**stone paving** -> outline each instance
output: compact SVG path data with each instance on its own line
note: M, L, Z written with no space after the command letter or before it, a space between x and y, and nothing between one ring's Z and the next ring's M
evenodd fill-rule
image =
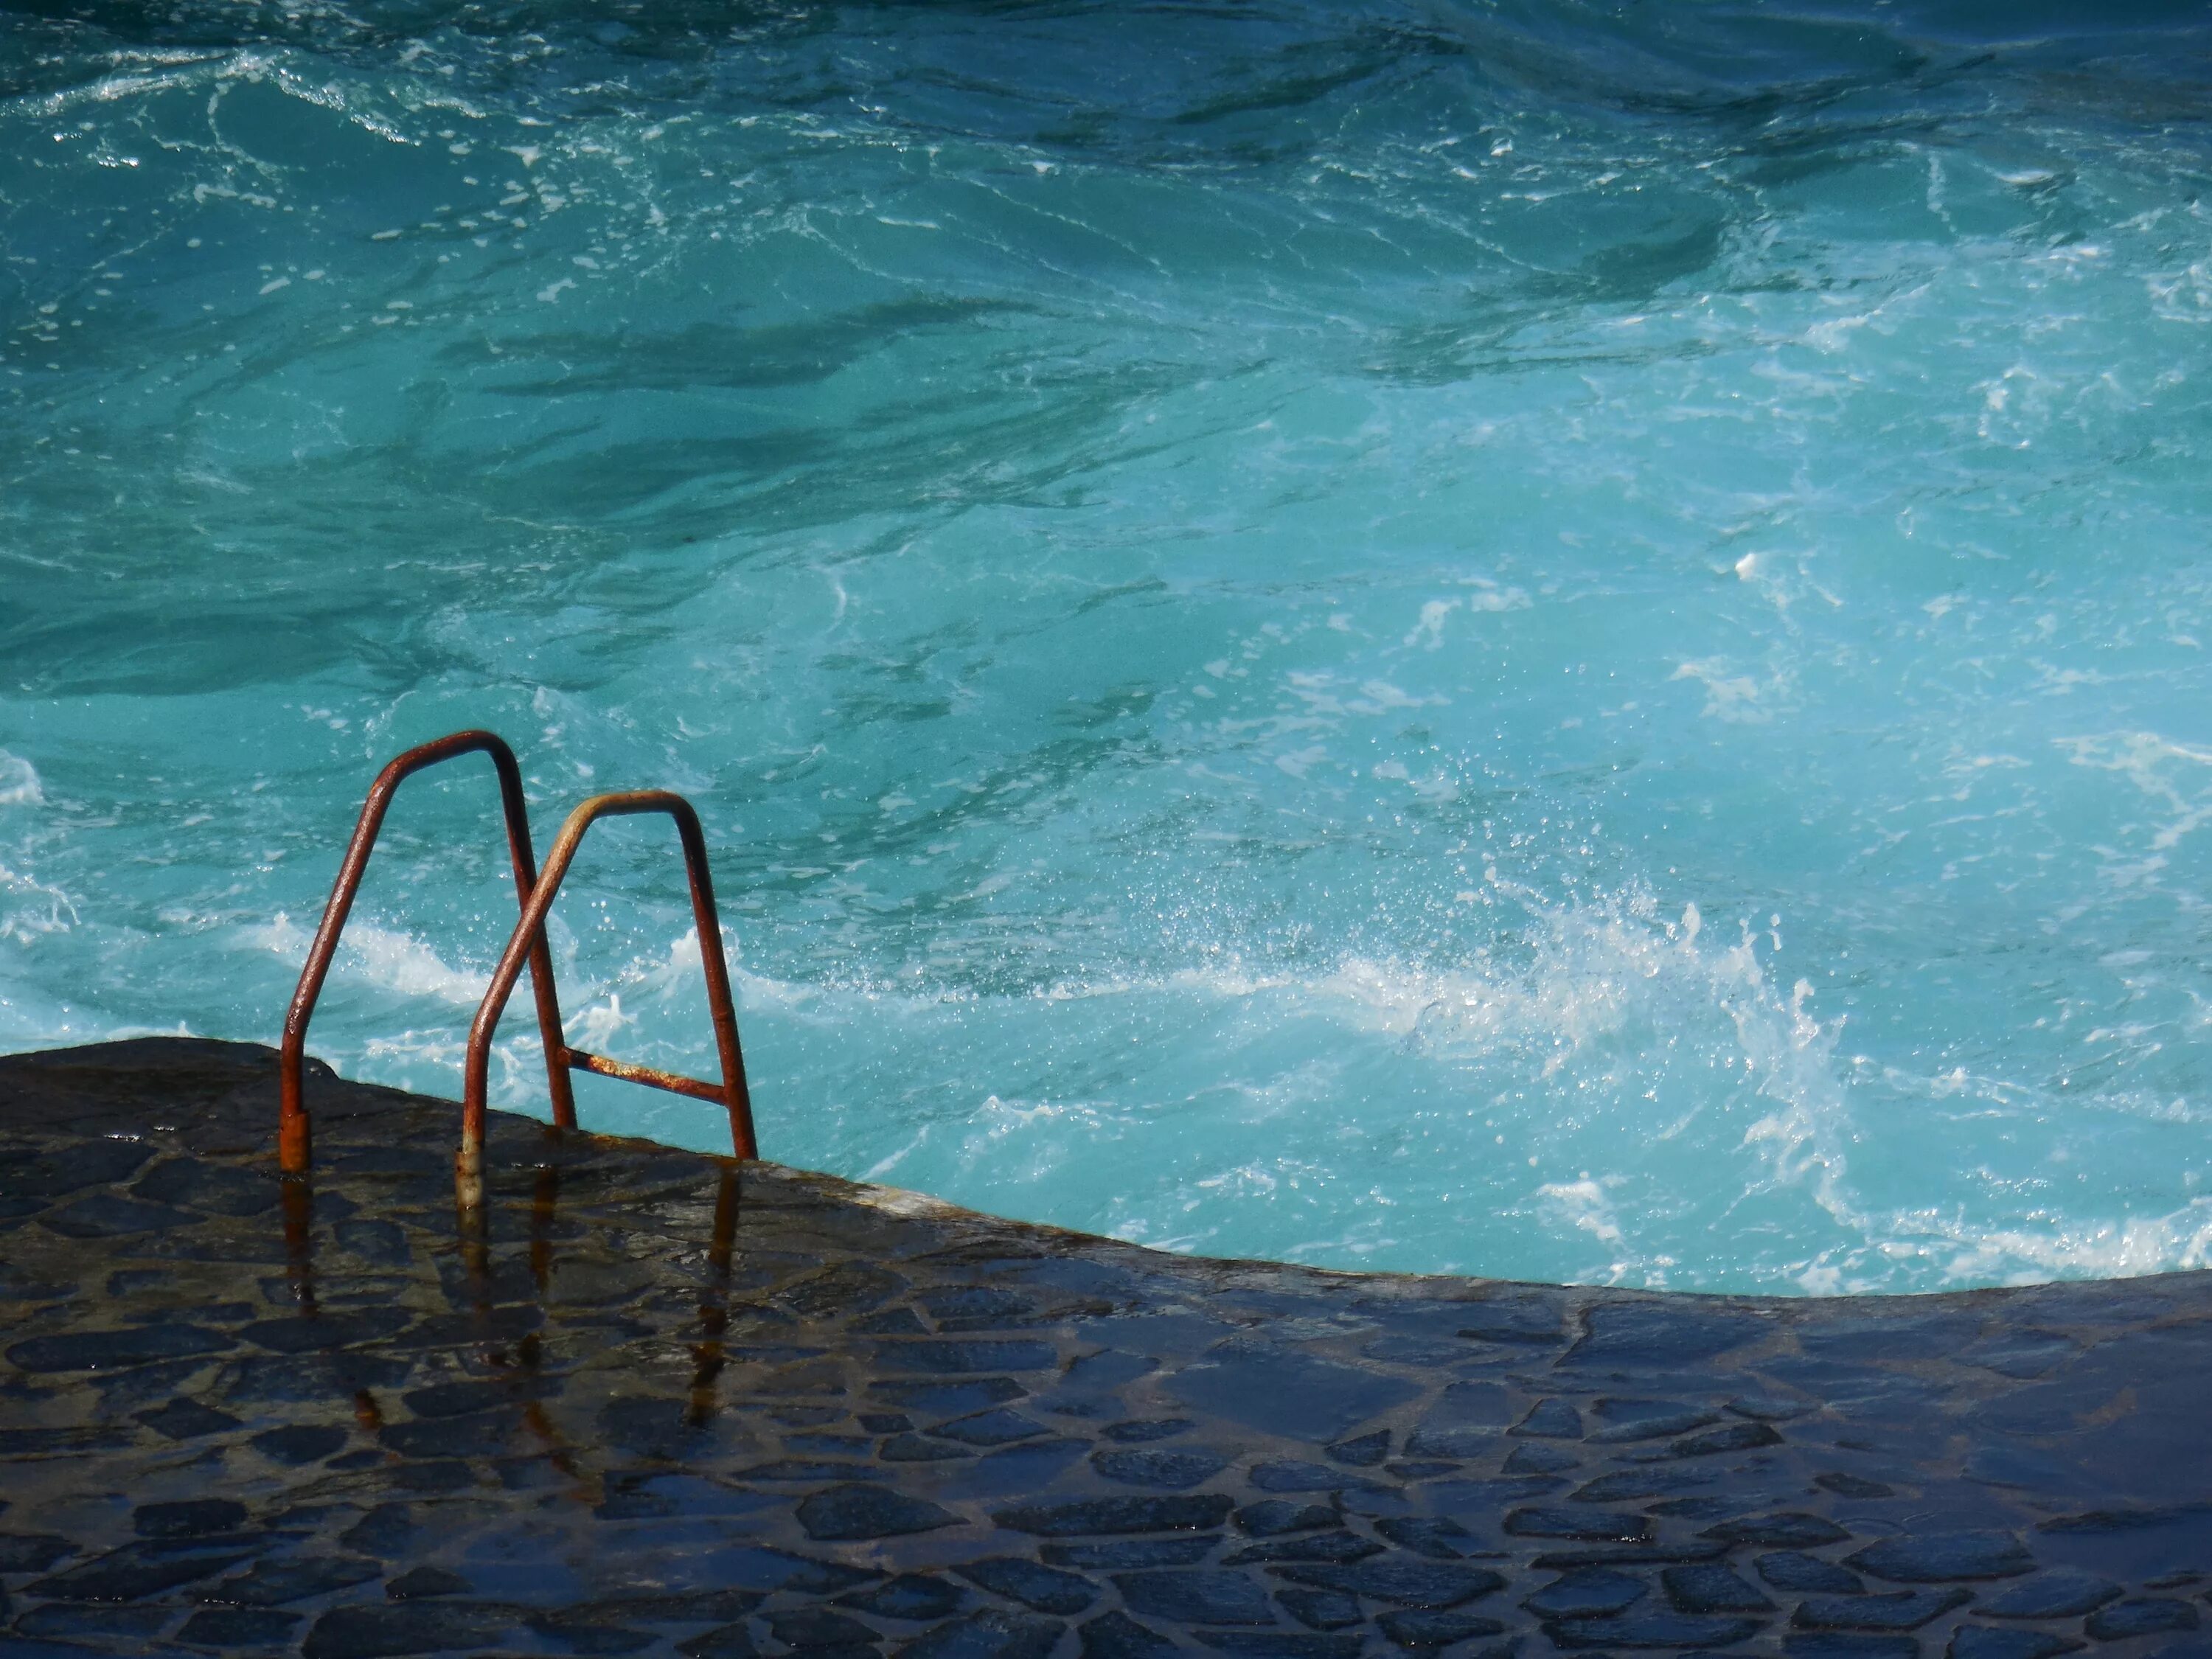
M1716 1297L1376 1275L1186 1259L959 1211L911 1194L495 1118L487 1237L457 1232L450 1171L454 1106L314 1076L318 1170L310 1210L273 1179L274 1056L259 1048L163 1038L0 1061L0 1656L300 1651L318 1659L455 1651L763 1659L1352 1659L1735 1653L1814 1659L2212 1658L2212 1273L1889 1300Z

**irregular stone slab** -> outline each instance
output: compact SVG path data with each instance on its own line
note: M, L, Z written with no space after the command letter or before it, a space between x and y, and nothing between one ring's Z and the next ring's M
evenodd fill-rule
M1692 1308L1655 1302L1631 1302L1592 1307L1583 1316L1584 1334L1557 1364L1563 1368L1673 1369L1692 1365L1763 1339L1770 1330L1767 1320L1757 1314Z
M1370 1468L1381 1465L1389 1455L1392 1442L1392 1433L1387 1429L1326 1446L1325 1453L1332 1461L1352 1467Z
M875 1346L872 1362L881 1370L891 1373L920 1373L945 1376L1048 1370L1058 1367L1058 1353L1051 1343L1024 1340L930 1341L883 1342Z
M1352 1563L1382 1553L1383 1547L1346 1529L1297 1535L1247 1547L1226 1558L1226 1565L1257 1563Z
M1508 1432L1515 1437L1564 1439L1582 1439L1583 1431L1581 1416L1572 1404L1564 1400L1547 1399L1539 1402Z
M1256 1580L1242 1573L1220 1571L1152 1570L1114 1575L1113 1582L1133 1613L1178 1624L1231 1625L1271 1625L1274 1615L1265 1590Z
M1777 1589L1850 1595L1862 1593L1864 1583L1855 1574L1831 1562L1799 1552L1778 1552L1760 1555L1754 1563L1761 1578Z
M1855 1633L1792 1632L1785 1637L1783 1648L1789 1659L1920 1659L1921 1643L1912 1636L1889 1636Z
M1592 1407L1601 1424L1588 1436L1592 1443L1604 1445L1626 1444L1677 1437L1720 1421L1720 1413L1711 1409L1646 1400L1601 1398Z
M907 1282L886 1268L861 1261L845 1261L794 1284L777 1294L777 1304L809 1318L836 1313L850 1316L867 1313L904 1291Z
M1375 1522L1375 1531L1391 1541L1435 1560L1459 1559L1480 1547L1480 1540L1469 1530L1450 1517L1386 1517Z
M994 1512L992 1518L999 1526L1041 1536L1060 1537L1217 1529L1224 1523L1234 1504L1230 1498L1217 1494L1134 1498L1105 1498L1065 1504L1022 1506Z
M975 1453L963 1447L926 1437L912 1432L904 1432L886 1440L878 1452L878 1458L890 1462L919 1462L958 1461L972 1458Z
M74 1201L40 1217L40 1225L69 1237L85 1240L131 1236L197 1224L203 1218L189 1211L112 1194L94 1194Z
M1610 1504L1663 1498L1712 1486L1718 1477L1706 1471L1668 1469L1623 1471L1600 1477L1577 1488L1569 1495L1571 1502L1589 1504Z
M106 1370L224 1352L236 1346L231 1338L218 1332L188 1324L162 1322L117 1330L81 1332L34 1338L14 1345L5 1352L9 1360L23 1370L38 1373Z
M315 1350L351 1347L398 1334L413 1322L413 1316L403 1308L377 1308L320 1315L315 1317L289 1317L256 1322L240 1332L246 1340L279 1354L298 1354Z
M1079 1613L1088 1608L1100 1594L1099 1587L1079 1574L1013 1557L994 1557L955 1567L958 1575L989 1592L1018 1601L1036 1611L1065 1616Z
M927 1500L872 1486L852 1484L832 1487L809 1498L799 1504L796 1515L809 1537L819 1540L860 1540L909 1534L957 1524L960 1517Z
M210 1607L193 1613L176 1633L179 1641L225 1650L275 1645L285 1642L302 1618L298 1614L264 1609Z
M1913 1630L1972 1600L1971 1592L1960 1589L1838 1596L1814 1595L1801 1602L1793 1617L1793 1625L1802 1629L1832 1629L1895 1632Z
M1187 1407L1273 1434L1320 1444L1340 1440L1354 1426L1419 1396L1418 1386L1390 1376L1316 1358L1275 1345L1238 1340L1220 1345L1202 1359L1182 1369L1162 1386Z
M805 1650L857 1646L872 1650L872 1644L880 1638L880 1632L860 1620L826 1608L811 1607L781 1609L769 1615L766 1622L774 1638L789 1648Z
M2082 1616L2121 1596L2123 1587L2100 1577L2072 1568L2057 1568L2040 1572L2008 1586L1978 1606L1978 1612L1983 1616L2008 1619L2044 1620Z
M1522 1604L1545 1619L1576 1619L1617 1613L1647 1596L1650 1587L1642 1579L1607 1569L1588 1568L1571 1571L1525 1599Z
M988 1377L955 1382L877 1381L870 1382L866 1390L872 1398L921 1412L949 1417L977 1412L986 1407L1023 1397L1028 1392L1018 1382L1007 1377Z
M1496 1592L1507 1582L1496 1572L1457 1563L1442 1563L1424 1559L1392 1555L1348 1564L1324 1564L1276 1566L1269 1570L1289 1582L1412 1607L1448 1608Z
M2137 1597L2111 1601L2090 1615L2084 1626L2088 1635L2101 1642L2164 1632L2195 1631L2202 1623L2196 1608L2187 1602L2173 1598Z
M1752 1619L1692 1615L1650 1607L1639 1607L1622 1614L1548 1624L1546 1628L1555 1645L1565 1649L1607 1648L1721 1648L1748 1638L1760 1629L1759 1621Z
M197 1600L242 1606L270 1607L329 1593L383 1577L383 1567L376 1561L341 1557L313 1557L287 1560L261 1559L245 1575L227 1578L198 1592Z
M1894 1488L1886 1483L1845 1472L1832 1471L1814 1475L1814 1484L1840 1497L1856 1499L1873 1499L1894 1496Z
M439 1601L382 1606L356 1604L331 1608L317 1617L302 1645L305 1659L375 1659L492 1644L517 1622L507 1610L469 1603Z
M1282 1632L1239 1632L1200 1630L1192 1633L1206 1646L1247 1659L1357 1659L1362 1649L1358 1636L1296 1633Z
M1297 1622L1311 1629L1326 1632L1344 1629L1359 1624L1365 1616L1357 1598L1334 1591L1296 1588L1279 1588L1274 1593L1276 1602Z
M2047 1632L1967 1624L1960 1626L1954 1633L1948 1650L1949 1659L2056 1659L2056 1656L2081 1650L2086 1644L2078 1639Z
M42 1573L55 1563L75 1553L76 1547L67 1538L54 1534L0 1534L0 1573Z
M1333 1506L1271 1498L1237 1510L1234 1521L1240 1530L1256 1537L1272 1537L1302 1532L1332 1528L1340 1524L1341 1514Z
M295 1467L317 1462L337 1452L348 1440L347 1431L333 1425L294 1425L264 1431L252 1437L250 1443L263 1455L277 1462Z
M1506 1516L1504 1530L1516 1536L1634 1541L1649 1536L1650 1523L1644 1516L1598 1510L1534 1507L1515 1510Z
M133 1529L143 1538L187 1538L234 1531L246 1521L248 1511L243 1504L227 1498L204 1498L143 1504L133 1512Z
M1249 1477L1251 1484L1261 1491L1275 1492L1347 1492L1351 1491L1388 1492L1393 1489L1328 1465L1294 1462L1261 1463L1254 1468Z
M181 1205L211 1213L240 1218L258 1215L276 1206L281 1194L280 1181L262 1170L214 1164L195 1158L173 1158L155 1164L131 1189L135 1197L168 1205Z
M1049 1431L1029 1418L1012 1410L997 1408L947 1422L930 1431L933 1436L955 1440L968 1445L993 1448L1047 1434Z
M1732 1545L1765 1545L1805 1549L1842 1541L1850 1537L1848 1530L1823 1517L1805 1513L1781 1512L1731 1519L1705 1528L1701 1536Z
M1533 1346L1564 1343L1565 1299L1553 1291L1505 1291L1461 1304L1457 1309L1458 1336L1485 1341Z
M1111 1540L1107 1541L1042 1545L1040 1553L1049 1565L1107 1570L1194 1565L1206 1559L1222 1540L1217 1535Z
M1577 1453L1563 1446L1542 1443L1517 1445L1505 1460L1502 1467L1506 1475L1556 1474L1577 1469L1583 1460Z
M1846 1564L1873 1577L1902 1583L1939 1583L1957 1580L1979 1580L2018 1576L2033 1571L2036 1563L2015 1535L2008 1532L1978 1530L1926 1534L1882 1540L1845 1558Z
M26 1150L11 1149L0 1155L0 1197L52 1200L89 1185L113 1183L127 1178L155 1153L152 1146L131 1141L94 1139L67 1146Z
M1173 1642L1116 1609L1084 1624L1079 1630L1083 1659L1171 1659L1180 1651Z
M1679 1611L1693 1613L1766 1613L1775 1610L1773 1602L1755 1587L1721 1564L1670 1566L1662 1572L1662 1582L1670 1601Z
M1124 1484L1169 1490L1184 1490L1201 1484L1223 1470L1228 1461L1216 1453L1196 1451L1172 1451L1148 1449L1103 1449L1092 1454L1090 1462L1103 1477Z
M1397 1646L1415 1650L1439 1649L1476 1638L1502 1634L1506 1626L1497 1620L1457 1612L1403 1609L1384 1613L1376 1621L1382 1633Z
M125 1547L25 1587L25 1593L52 1601L112 1602L132 1601L222 1573L246 1559L252 1543L234 1536L188 1540L149 1540Z
M1128 1420L1107 1425L1099 1431L1103 1437L1117 1443L1147 1443L1174 1437L1188 1431L1197 1425L1193 1419L1173 1417L1163 1419Z
M386 1595L394 1601L424 1599L470 1594L473 1587L466 1578L441 1567L427 1564L389 1579L386 1586Z

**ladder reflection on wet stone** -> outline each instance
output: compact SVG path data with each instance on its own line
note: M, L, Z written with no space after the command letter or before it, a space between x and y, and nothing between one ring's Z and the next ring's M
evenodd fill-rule
M490 1045L500 1019L526 965L531 973L556 1132L576 1126L569 1071L585 1071L720 1103L727 1110L735 1158L757 1157L750 1103L704 840L696 813L682 796L657 790L605 793L582 801L564 821L541 873L535 864L518 764L510 746L489 731L464 731L410 749L385 767L368 792L287 1014L280 1054L280 1164L285 1176L304 1179L312 1166L312 1137L304 1091L307 1030L388 807L400 783L417 771L462 755L484 752L496 769L520 915L471 1024L465 1062L461 1139L455 1162L457 1200L465 1215L480 1215L483 1200L483 1154ZM552 965L544 935L545 919L587 831L604 817L663 813L674 820L685 864L722 1081L711 1083L593 1054L568 1044L563 1036Z

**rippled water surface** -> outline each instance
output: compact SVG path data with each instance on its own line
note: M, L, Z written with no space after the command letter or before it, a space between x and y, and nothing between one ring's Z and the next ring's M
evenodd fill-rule
M2198 5L1448 3L917 6L185 4L0 9L0 1048L163 1029L270 1041L368 775L404 744L482 723L522 750L541 835L592 790L665 783L697 800L712 841L765 1149L774 1157L1171 1248L1318 1262L1686 1286L1893 1290L2203 1264L2212 1248L2207 848L2211 829L2212 25ZM313 1041L349 1073L452 1093L466 1018L511 921L486 769L471 762L403 794ZM630 821L588 847L556 924L574 1039L641 1060L711 1070L696 954L665 826ZM712 1108L586 1079L586 1121L714 1146ZM520 1006L495 1075L510 1104L543 1109Z

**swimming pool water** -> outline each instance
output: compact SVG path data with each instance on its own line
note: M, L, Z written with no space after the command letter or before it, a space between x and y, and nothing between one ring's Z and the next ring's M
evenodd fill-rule
M1335 1264L1693 1287L1889 1291L2203 1265L2212 1248L2207 834L2212 834L2212 26L2200 7L1626 3L855 6L183 3L7 12L0 46L0 1048L163 1030L271 1041L362 788L391 753L459 726L490 725L521 750L544 841L592 790L662 784L690 793L708 825L767 1154L1168 1248ZM452 1093L466 1019L512 918L485 768L410 784L394 813L312 1045L349 1074ZM672 837L639 821L599 832L563 896L556 929L574 1041L692 1070L713 1064ZM714 1147L713 1108L585 1079L586 1121ZM505 1102L542 1110L522 1007L494 1073Z

